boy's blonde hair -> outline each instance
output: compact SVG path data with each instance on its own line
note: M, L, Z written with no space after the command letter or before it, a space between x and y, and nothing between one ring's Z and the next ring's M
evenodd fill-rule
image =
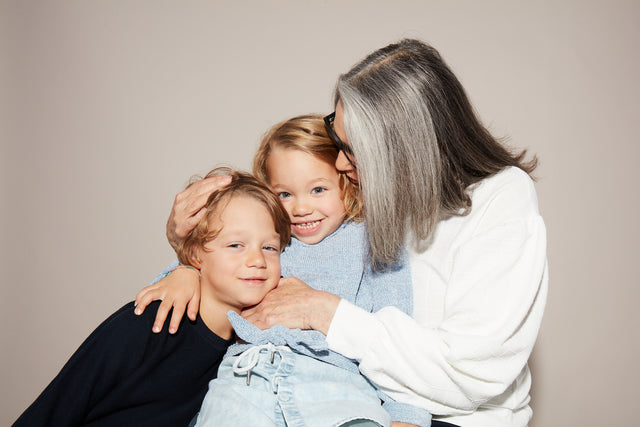
M274 148L295 149L310 154L335 167L338 152L326 129L322 116L313 114L298 116L284 121L275 125L264 135L253 161L253 172L257 178L269 184L269 174L267 168L267 160ZM362 220L362 204L358 187L347 179L346 175L340 174L339 181L346 214L345 220Z
M224 225L214 228L212 226L214 218L219 215L233 197L243 196L252 198L262 203L269 213L273 221L275 230L280 236L280 249L283 250L290 240L290 222L288 213L282 206L278 197L262 182L252 175L245 172L236 171L225 167L220 167L209 172L205 178L222 175L230 175L232 179L230 184L212 193L209 197L205 206L207 213L181 243L176 251L180 263L187 265L197 264L199 250L204 250L207 243L216 238ZM192 180L190 185L200 179Z

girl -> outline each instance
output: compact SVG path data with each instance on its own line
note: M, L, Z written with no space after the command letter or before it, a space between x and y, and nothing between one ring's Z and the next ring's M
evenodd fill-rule
M405 258L385 266L384 272L375 272L367 262L367 249L364 223L360 222L361 210L357 187L334 168L338 152L328 135L322 116L307 115L294 118L274 126L265 136L254 159L254 174L269 184L289 214L293 239L281 256L283 281L305 283L318 290L339 296L372 313L392 305L410 315L411 311L410 275ZM273 425L295 425L298 421L311 425L340 425L353 420L367 420L380 425L389 425L392 420L419 425L430 425L430 415L426 411L392 401L382 393L378 393L365 378L359 374L357 363L327 349L324 335L316 331L290 330L279 325L262 332L239 316L231 313L230 318L238 337L243 342L232 345L203 403L197 425ZM380 397L384 400L385 412L380 406ZM279 387L272 387L276 377ZM139 309L144 305L139 298Z

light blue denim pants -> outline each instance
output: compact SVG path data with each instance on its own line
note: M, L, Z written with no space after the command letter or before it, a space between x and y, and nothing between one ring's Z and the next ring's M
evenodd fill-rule
M220 365L217 378L211 381L197 420L197 427L228 426L283 426L294 427L365 426L388 427L392 423L389 414L382 408L380 400L375 389L369 381L361 375L292 351L287 347L268 344L253 347L238 356L227 358Z

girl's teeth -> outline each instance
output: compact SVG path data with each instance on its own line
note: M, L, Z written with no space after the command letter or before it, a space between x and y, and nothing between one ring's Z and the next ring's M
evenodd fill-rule
M302 223L298 224L295 226L302 228L312 228L316 226L321 222L319 221L312 221L314 222Z

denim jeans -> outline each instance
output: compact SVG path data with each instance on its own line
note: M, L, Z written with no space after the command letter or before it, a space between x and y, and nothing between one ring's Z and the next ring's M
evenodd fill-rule
M225 359L219 367L218 377L211 381L197 420L197 427L250 425L257 426L319 427L338 426L391 426L390 416L382 407L376 391L366 377L294 352L287 347L268 345L254 347L241 355Z

